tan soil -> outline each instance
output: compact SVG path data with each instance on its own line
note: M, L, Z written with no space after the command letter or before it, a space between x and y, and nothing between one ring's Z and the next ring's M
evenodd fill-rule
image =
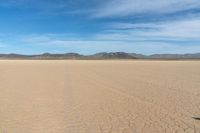
M185 133L200 133L200 121L194 119L191 117L200 117L200 62L196 61L13 61L5 61L0 61L0 133Z

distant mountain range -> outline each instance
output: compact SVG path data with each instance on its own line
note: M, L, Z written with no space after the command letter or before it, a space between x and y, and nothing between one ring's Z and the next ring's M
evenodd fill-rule
M87 59L99 59L97 60L106 59L157 59L174 60L191 59L200 59L200 53L190 54L160 54L146 55L133 53L117 52L101 52L103 53L98 53L91 55L83 55L76 53L55 54L47 53L35 55L30 55L12 54L0 54L0 59L31 59L35 60L50 59Z

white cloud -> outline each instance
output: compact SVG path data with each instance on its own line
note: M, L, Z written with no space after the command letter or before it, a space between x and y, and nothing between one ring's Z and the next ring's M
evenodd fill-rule
M71 50L67 52L81 52L85 54L106 51L121 51L143 53L149 54L158 53L194 53L200 51L200 45L198 44L200 41L200 18L195 18L188 20L180 20L170 21L155 23L135 23L137 24L129 23L112 23L105 28L109 29L100 34L96 33L81 39L78 35L74 34L49 34L24 36L22 40L23 43L44 47L53 47L66 49L66 53L68 49Z
M200 19L194 19L190 20L186 20L170 22L162 24L159 24L160 29L161 30L152 32L148 33L147 31L146 35L149 36L160 36L167 37L171 38L170 37L182 38L199 39L200 37Z
M130 40L157 40L165 38L165 39L170 40L183 40L181 41L188 40L199 40L200 42L200 18L192 18L194 19L186 20L182 20L170 21L159 23L135 23L137 24L129 23L113 23L107 26L107 28L110 27L109 31L103 34L96 35L96 39L97 38L101 40L125 40L123 41Z
M112 34L111 33L104 36L103 35L105 34L100 34L93 36L92 36L87 39L82 39L74 37L74 39L58 38L59 35L55 35L51 36L47 35L39 35L32 37L30 37L24 36L24 38L21 42L25 44L31 45L35 47L49 48L54 49L61 49L66 52L77 52L83 54L90 54L98 52L115 52L120 51L142 53L148 54L161 53L195 53L200 51L200 45L196 44L192 44L183 46L179 44L167 42L157 41L145 41L146 38L140 38L136 37L135 39L130 35L124 36L126 35L118 33Z
M159 14L166 13L171 13L190 9L200 7L200 1L198 0L109 0L109 1L102 4L99 8L93 15L93 17L101 18L102 17L113 17L134 15L138 14L149 13Z

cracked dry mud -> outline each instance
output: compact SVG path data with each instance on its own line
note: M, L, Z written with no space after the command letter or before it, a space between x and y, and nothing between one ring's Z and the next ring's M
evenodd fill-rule
M200 133L200 121L193 118L200 117L200 62L196 61L0 61L0 132L7 133Z

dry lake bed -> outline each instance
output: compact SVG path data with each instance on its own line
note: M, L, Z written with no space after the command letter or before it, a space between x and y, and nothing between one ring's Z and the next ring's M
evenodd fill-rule
M200 122L198 119L200 116L200 61L137 61L133 60L121 61L74 61L70 60L64 61L42 61L10 60L2 60L0 63L0 133L200 133Z

